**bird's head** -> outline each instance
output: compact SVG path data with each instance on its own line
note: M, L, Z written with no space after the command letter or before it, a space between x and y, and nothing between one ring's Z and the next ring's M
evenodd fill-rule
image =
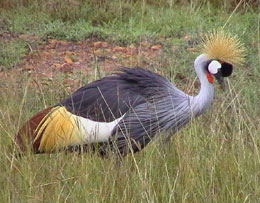
M217 32L216 31L206 35L203 41L202 50L203 54L197 57L195 61L195 69L199 77L199 72L206 76L209 83L213 83L213 76L215 77L223 89L225 88L224 77L227 77L231 75L233 71L233 66L239 65L239 64L243 63L244 59L244 48L242 44L237 37L231 35L222 30Z

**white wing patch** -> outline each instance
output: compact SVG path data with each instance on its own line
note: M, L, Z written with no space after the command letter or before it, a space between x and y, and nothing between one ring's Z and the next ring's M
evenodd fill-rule
M76 116L79 127L84 143L89 143L104 142L108 141L108 139L111 135L114 128L120 121L124 116L123 114L123 116L111 122L99 122L88 119L78 116Z
M214 60L209 64L208 69L211 74L216 74L218 71L219 68L220 70L221 66L221 65L218 61Z

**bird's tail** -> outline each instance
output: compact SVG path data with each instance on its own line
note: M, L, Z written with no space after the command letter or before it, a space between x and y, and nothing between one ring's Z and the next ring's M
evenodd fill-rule
M21 151L25 151L28 145L32 147L33 151L37 153L46 152L50 152L61 149L68 146L82 143L81 133L77 118L74 114L70 113L65 107L61 106L54 107L50 107L41 111L34 116L21 128L16 136L15 142Z

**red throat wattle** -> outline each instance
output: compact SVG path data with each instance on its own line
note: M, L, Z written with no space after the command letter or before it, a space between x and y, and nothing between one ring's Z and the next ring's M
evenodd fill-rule
M210 83L213 83L214 80L212 76L208 71L206 74L207 78Z

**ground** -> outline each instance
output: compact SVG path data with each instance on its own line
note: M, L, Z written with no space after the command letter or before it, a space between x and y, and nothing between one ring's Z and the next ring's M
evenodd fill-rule
M0 72L0 77L5 78L23 74L29 74L32 81L30 85L34 86L47 84L46 81L51 80L60 76L64 76L62 83L65 87L68 87L74 90L80 85L79 75L84 75L87 77L94 74L99 74L100 78L100 71L110 73L117 70L123 66L131 67L138 66L144 66L151 65L152 61L159 57L162 49L162 45L151 42L141 42L138 44L122 47L115 44L103 41L99 41L95 39L89 39L82 41L75 42L62 40L48 39L45 44L38 46L33 49L29 47L30 51L27 55L23 57L15 69L10 69ZM27 40L38 40L37 36L26 35L22 34L17 36L17 38ZM0 41L14 38L7 33L3 33L0 37ZM37 80L37 84L33 82Z

